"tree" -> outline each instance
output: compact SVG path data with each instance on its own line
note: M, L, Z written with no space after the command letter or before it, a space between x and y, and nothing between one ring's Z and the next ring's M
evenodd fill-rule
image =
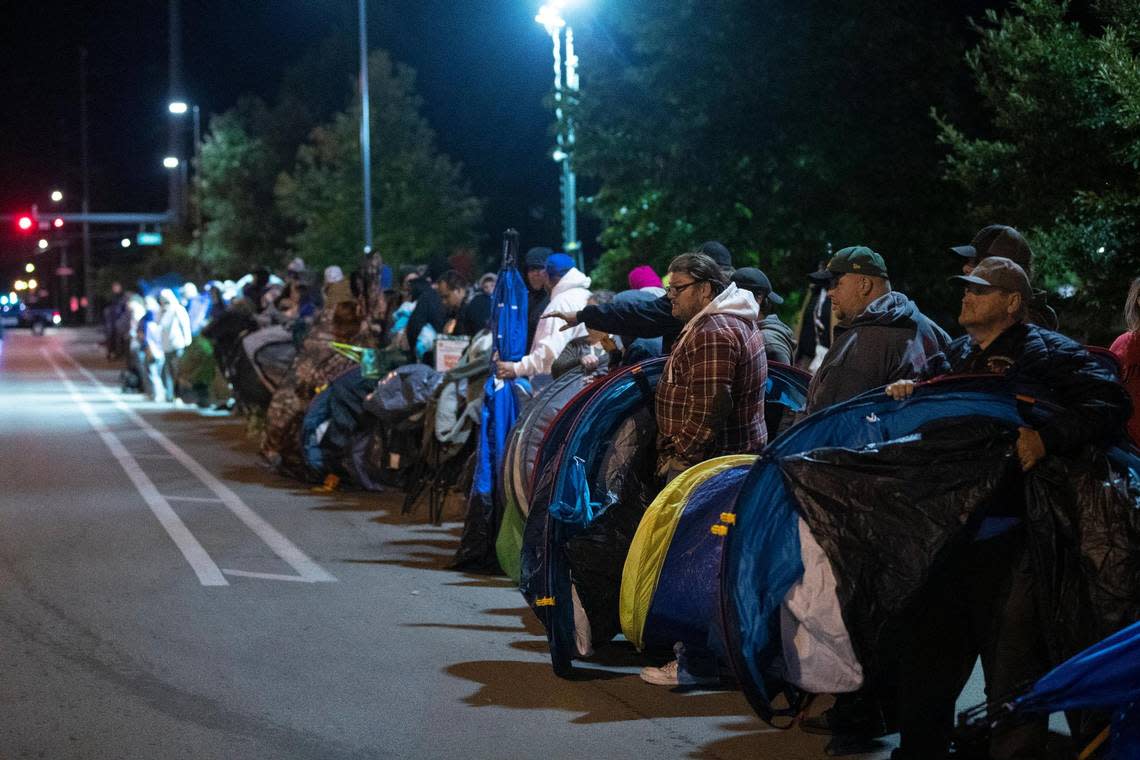
M205 223L202 265L215 274L238 274L257 264L282 265L288 257L288 237L297 231L291 219L284 217L276 203L275 188L280 174L291 169L300 146L306 141L314 128L345 108L352 94L351 75L356 48L344 37L330 37L286 70L275 105L270 106L258 97L242 97L233 108L212 118L203 141L200 170L202 207Z
M202 145L200 171L202 214L207 221L203 241L203 265L215 273L236 275L254 263L268 263L279 255L285 241L284 224L275 206L273 190L282 163L268 145L265 136L270 129L271 118L268 107L259 99L245 98L234 108L211 119L209 131Z
M942 140L952 149L945 165L945 175L966 191L974 223L1004 222L1022 228L1034 249L1038 282L1055 291L1076 293L1071 299L1055 299L1065 331L1087 340L1110 340L1119 312L1130 281L1138 272L1140 189L1140 66L1135 55L1140 44L1140 8L1133 2L1101 2L1086 19L1075 18L1067 2L1055 0L1018 0L1007 14L988 13L978 28L982 40L966 57L991 120L987 136L970 136L949 118L938 116Z
M574 114L578 130L577 164L581 173L599 184L585 206L603 220L601 276L616 286L632 264L649 262L661 268L675 255L709 238L721 239L733 250L738 265L759 263L785 292L802 288L803 276L833 247L865 242L886 254L896 281L926 284L950 272L928 265L932 250L943 249L964 234L956 225L956 200L938 179L942 149L928 111L933 103L954 109L970 85L960 59L966 45L961 11L939 1L856 4L819 0L791 3L768 0L721 0L712 5L696 0L632 0L613 9L612 38L588 37L582 55L582 95Z
M481 214L481 201L471 196L458 165L436 151L434 134L420 113L421 102L414 89L414 73L406 66L393 64L386 52L378 51L370 55L369 68L375 151L373 155L373 191L378 207L376 248L389 262L422 261L449 249L474 243L473 229ZM292 172L279 178L276 190L278 205L283 214L298 225L299 231L291 237L292 246L312 267L344 263L360 252L362 224L361 169L359 138L359 101L317 129L300 149Z

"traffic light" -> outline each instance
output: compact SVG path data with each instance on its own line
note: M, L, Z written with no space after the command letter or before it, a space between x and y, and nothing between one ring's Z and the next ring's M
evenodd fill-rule
M53 219L52 226L56 229L61 229L64 225L64 219L61 217L57 217Z
M22 214L17 217L16 224L17 229L22 233L29 233L35 228L35 219L29 214Z

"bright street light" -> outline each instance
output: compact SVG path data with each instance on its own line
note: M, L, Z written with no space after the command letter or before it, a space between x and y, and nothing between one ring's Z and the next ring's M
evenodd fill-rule
M25 266L25 272L30 274L34 272L35 270L35 265L32 263L27 263Z
M13 289L16 291L21 291L26 290L28 286L26 282L22 280L16 280L13 284Z
M38 282L34 279L30 279L27 283L28 290L35 290L38 286Z
M59 190L53 190L50 196L52 201L58 203L63 200L63 193Z
M123 237L120 242L121 247L125 248L129 248L131 246L131 242L130 238Z
M49 246L49 240L41 238L38 242L38 248L41 250L46 250Z
M163 166L168 169L175 169L179 167L180 161L178 157L172 156L166 156L163 160Z
M189 107L187 103L182 101L174 101L169 104L168 108L170 113L178 115L185 114L188 110Z

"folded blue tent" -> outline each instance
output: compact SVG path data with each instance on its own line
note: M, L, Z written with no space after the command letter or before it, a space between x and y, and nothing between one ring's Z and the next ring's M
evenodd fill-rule
M728 531L721 581L721 615L731 661L749 701L760 716L768 721L784 712L773 709L771 697L789 683L789 663L782 645L780 611L790 589L803 576L799 524L806 503L798 503L792 488L800 489L795 476L829 470L837 479L843 476L843 467L832 467L832 461L857 457L862 450L872 460L878 453L920 441L920 431L944 428L1015 430L1019 425L1032 424L1050 416L1052 407L1022 395L998 378L950 378L921 386L912 399L896 403L877 391L814 414L771 443L747 477L736 503L734 526ZM844 608L844 623L853 633L853 643L863 642L860 658L871 653L865 610ZM841 506L847 500L859 500L860 482L838 481L822 496ZM1111 449L1108 459L1117 470L1138 472L1134 458L1120 449ZM853 521L842 531L849 533L859 520L871 524L879 512L846 512L840 507L837 518ZM1099 608L1108 618L1128 605L1113 609L1112 602ZM919 586L923 576L920 568L905 579ZM1113 497L1126 501L1135 495L1118 490ZM886 605L875 611L877 622L890 611ZM996 472L1003 465L995 461L990 469ZM960 530L971 530L951 520ZM891 488L906 488L900 481ZM897 501L906 502L904 491Z
M536 479L524 536L520 589L546 627L554 671L560 675L569 674L572 656L588 653L591 644L607 641L620 631L618 600L624 561L643 511L655 494L656 426L653 417L656 384L666 362L660 357L611 373L594 388L588 387L566 407L552 425L536 467ZM775 410L801 408L807 377L798 370L775 364L769 366L769 382L765 394Z

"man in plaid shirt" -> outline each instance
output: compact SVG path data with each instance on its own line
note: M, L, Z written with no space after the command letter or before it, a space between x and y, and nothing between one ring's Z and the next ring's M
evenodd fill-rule
M759 310L753 294L729 283L713 259L704 254L688 253L677 257L670 263L670 287L666 290L674 316L685 325L669 356L656 391L656 412L658 427L658 475L666 482L694 464L725 454L756 452L766 444L767 434L764 419L764 390L767 378L767 366L762 334L758 326Z

